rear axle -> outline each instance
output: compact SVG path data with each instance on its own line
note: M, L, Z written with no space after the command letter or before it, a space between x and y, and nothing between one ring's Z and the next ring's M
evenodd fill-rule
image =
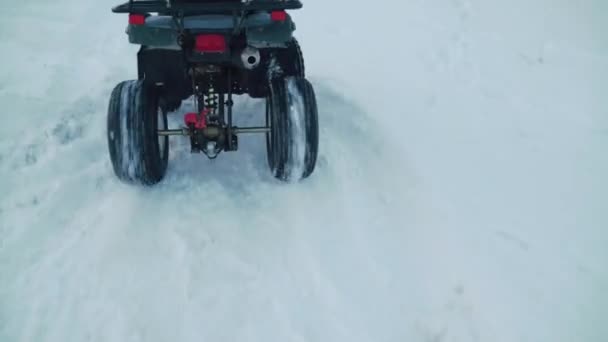
M270 132L270 127L253 127L239 128L235 127L232 129L232 133L237 134L264 134ZM188 128L184 128L179 129L167 130L159 130L158 133L159 136L191 136L195 134ZM202 130L204 136L208 138L216 137L219 135L217 130L222 129L218 127L208 127Z

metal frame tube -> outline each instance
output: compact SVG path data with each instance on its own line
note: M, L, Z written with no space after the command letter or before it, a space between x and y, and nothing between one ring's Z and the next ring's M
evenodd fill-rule
M248 127L244 128L236 128L232 131L236 134L264 134L270 132L270 128L268 127Z
M245 127L243 128L236 128L232 129L232 133L237 134L264 134L270 132L271 128L269 127ZM180 128L182 129L164 130L158 130L158 135L162 137L163 136L191 136L191 131L187 128Z

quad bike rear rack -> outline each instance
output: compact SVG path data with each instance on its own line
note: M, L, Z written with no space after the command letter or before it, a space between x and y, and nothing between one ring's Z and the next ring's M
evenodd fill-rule
M237 12L260 11L289 10L301 9L304 5L298 0L287 0L283 1L269 0L251 0L243 2L225 2L219 1L199 3L194 2L176 3L172 1L160 0L150 0L134 1L132 0L111 9L115 13L128 13L135 14L158 13L165 15L180 15L199 14L202 12Z

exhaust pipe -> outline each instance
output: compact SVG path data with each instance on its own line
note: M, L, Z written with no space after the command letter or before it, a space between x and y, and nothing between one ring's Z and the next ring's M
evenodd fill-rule
M259 66L261 59L260 51L256 48L248 46L249 47L245 48L241 54L241 61L243 65L246 69L251 70Z

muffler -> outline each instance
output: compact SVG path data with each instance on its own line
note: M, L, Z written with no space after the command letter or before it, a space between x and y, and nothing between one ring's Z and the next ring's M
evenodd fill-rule
M246 69L250 70L254 69L259 66L261 62L261 58L260 51L256 48L249 46L245 48L241 54L241 62Z

